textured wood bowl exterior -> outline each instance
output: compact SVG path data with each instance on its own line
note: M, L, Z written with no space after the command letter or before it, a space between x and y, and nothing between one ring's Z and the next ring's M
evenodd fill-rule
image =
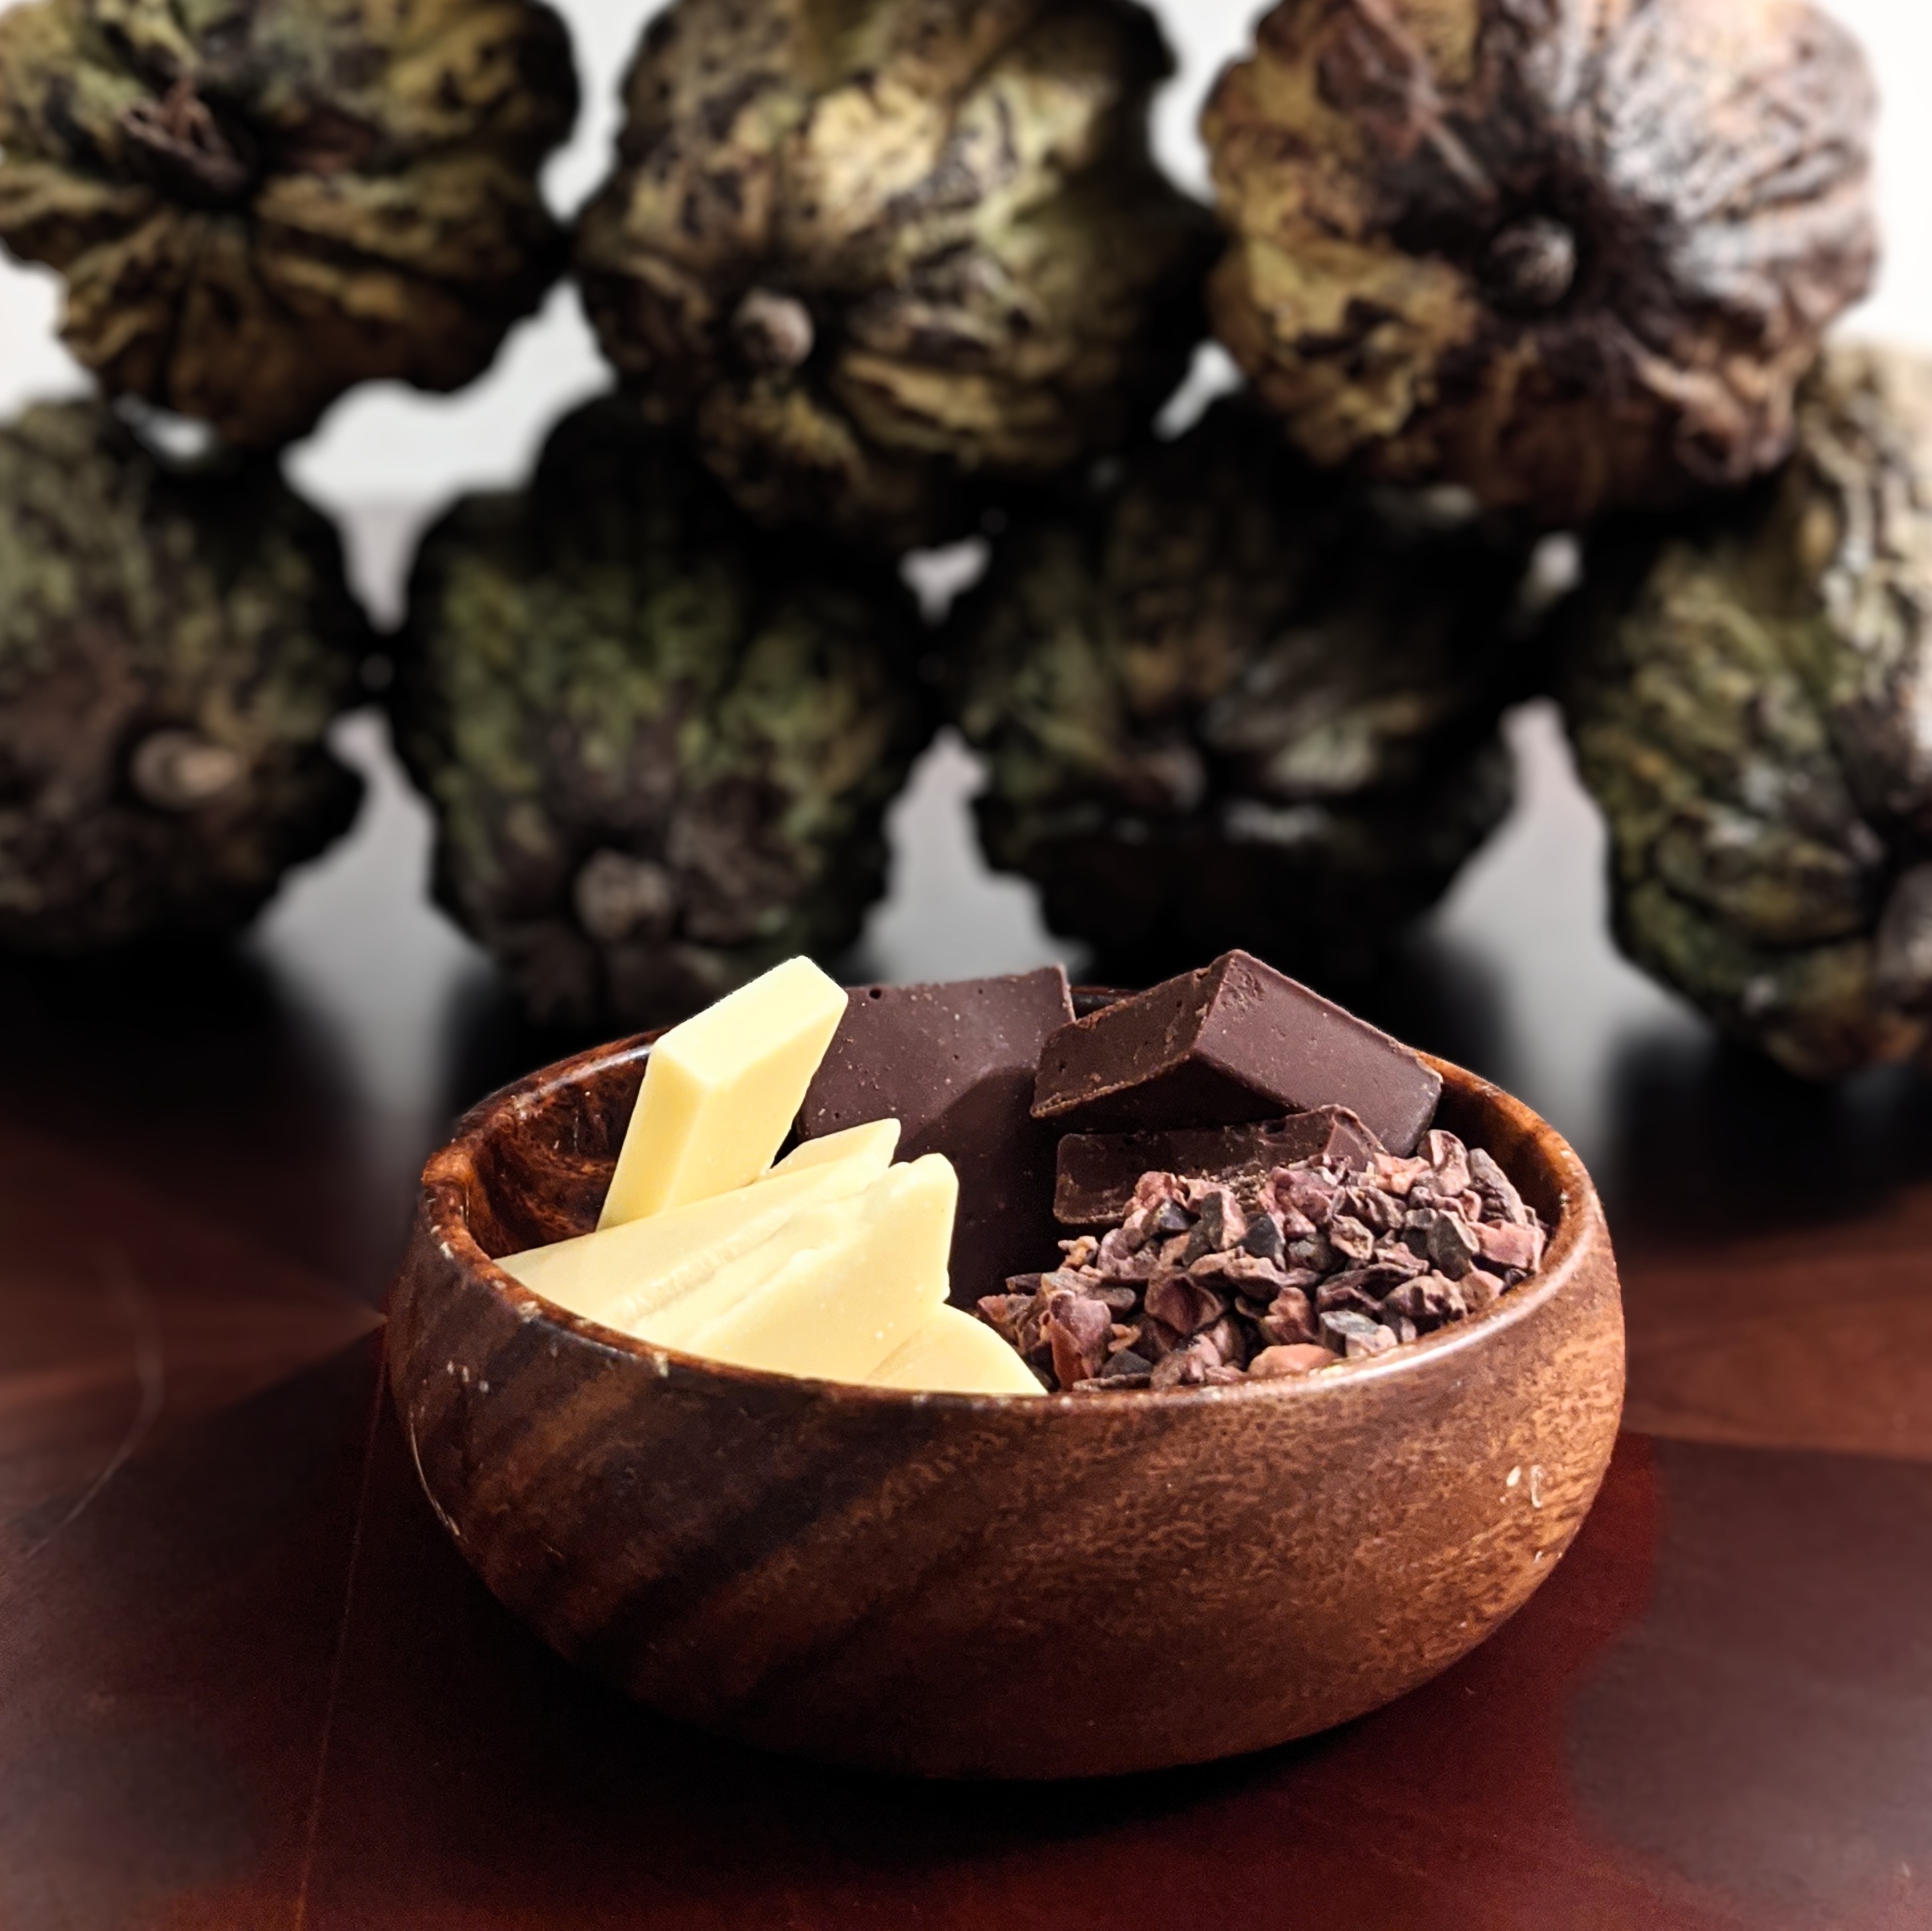
M551 1308L494 1266L490 1257L591 1226L641 1076L642 1039L562 1062L482 1103L426 1167L417 1226L392 1300L388 1357L393 1394L433 1508L491 1590L560 1653L670 1717L788 1753L926 1776L1052 1778L1145 1770L1258 1749L1345 1722L1418 1686L1475 1646L1525 1602L1562 1556L1592 1503L1611 1453L1624 1389L1622 1314L1610 1242L1594 1187L1568 1145L1520 1102L1448 1064L1440 1123L1489 1148L1556 1229L1544 1271L1484 1318L1340 1375L1217 1389L1025 1400L876 1391L736 1370L651 1347ZM962 1302L996 1284L958 1284Z

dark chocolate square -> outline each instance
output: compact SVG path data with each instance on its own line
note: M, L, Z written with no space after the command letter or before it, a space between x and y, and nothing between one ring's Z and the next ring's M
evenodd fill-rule
M999 1290L1009 1274L1052 1268L1059 1257L1052 1208L1058 1128L1031 1118L1036 1068L1046 1040L1072 1018L1072 1008L1065 972L1052 966L1025 974L931 985L857 987L849 992L848 1011L809 1089L799 1119L801 1134L814 1138L882 1117L902 1121L901 1159L938 1152L951 1159L960 1180L960 1201L951 1260L952 1299L964 1306Z
M1118 1002L1063 1027L1046 1043L1032 1106L1034 1116L1083 1134L1239 1125L1330 1104L1350 1108L1391 1152L1408 1154L1432 1119L1441 1080L1415 1053L1247 953L1233 950L1202 969Z

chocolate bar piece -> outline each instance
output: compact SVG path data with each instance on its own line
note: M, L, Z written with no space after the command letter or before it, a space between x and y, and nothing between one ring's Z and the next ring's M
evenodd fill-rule
M1125 1217L1140 1176L1151 1170L1220 1180L1243 1198L1252 1196L1274 1168L1316 1158L1335 1169L1365 1170L1380 1144L1353 1112L1331 1106L1257 1124L1119 1134L1067 1134L1058 1143L1054 1200L1054 1218L1065 1227L1090 1229L1118 1224Z
M1063 1027L1046 1042L1036 1085L1033 1114L1082 1133L1237 1125L1332 1104L1350 1108L1392 1152L1408 1155L1433 1117L1441 1079L1412 1050L1244 951L1234 950L1201 969L1109 1005Z
M1066 973L1057 966L1015 975L922 986L858 987L850 991L847 1012L807 1092L798 1125L807 1139L889 1116L901 1120L900 1160L940 1152L952 1161L961 1188L950 1263L952 1299L970 1308L981 1296L998 1292L1007 1276L1051 1263L1060 1231L1052 1215L1058 1130L1030 1116L1035 1071L1045 1040L1072 1017Z

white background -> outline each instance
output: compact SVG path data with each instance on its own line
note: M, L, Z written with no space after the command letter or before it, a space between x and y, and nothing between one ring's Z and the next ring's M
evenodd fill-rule
M386 384L358 390L333 409L317 437L293 456L294 474L310 492L332 506L376 500L428 504L473 483L510 482L520 474L541 432L566 404L602 386L601 369L572 292L558 290L542 314L514 333L492 371L460 397L433 399ZM1932 346L1932 222L1924 213L1925 184L1932 181L1932 14L1922 0L1834 0L1833 10L1864 38L1892 107L1882 122L1879 165L1888 260L1876 298L1854 324L1862 332ZM572 212L602 176L616 120L616 86L650 5L640 0L555 0L572 27L586 100L574 140L552 161L546 184L560 212ZM1181 67L1159 107L1158 143L1166 164L1184 183L1205 191L1205 170L1194 125L1200 100L1219 68L1240 48L1256 8L1246 0L1168 0L1161 10ZM52 276L0 262L0 413L29 398L73 392L82 378L55 339L58 296Z

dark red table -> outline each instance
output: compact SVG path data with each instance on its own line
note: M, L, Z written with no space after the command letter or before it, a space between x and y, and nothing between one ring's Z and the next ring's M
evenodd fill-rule
M1526 810L1399 968L1358 996L1386 1022L1516 1088L1573 1135L1604 1185L1624 1272L1631 1343L1628 1434L1575 1550L1531 1607L1474 1656L1419 1695L1344 1731L1253 1760L1118 1785L962 1788L878 1782L762 1758L661 1725L573 1677L496 1609L430 1517L380 1390L378 1305L403 1236L414 1166L459 1105L562 1045L521 1031L479 963L413 902L421 828L387 779L363 833L227 960L0 973L0 1931L319 1931L384 1926L1129 1927L1923 1926L1932 1916L1932 1089L1900 1075L1814 1093L1722 1048L1615 962L1599 936L1594 836L1542 720L1528 722ZM903 977L1031 945L1021 912L969 875L945 801L946 765L901 826L916 860L865 966Z

